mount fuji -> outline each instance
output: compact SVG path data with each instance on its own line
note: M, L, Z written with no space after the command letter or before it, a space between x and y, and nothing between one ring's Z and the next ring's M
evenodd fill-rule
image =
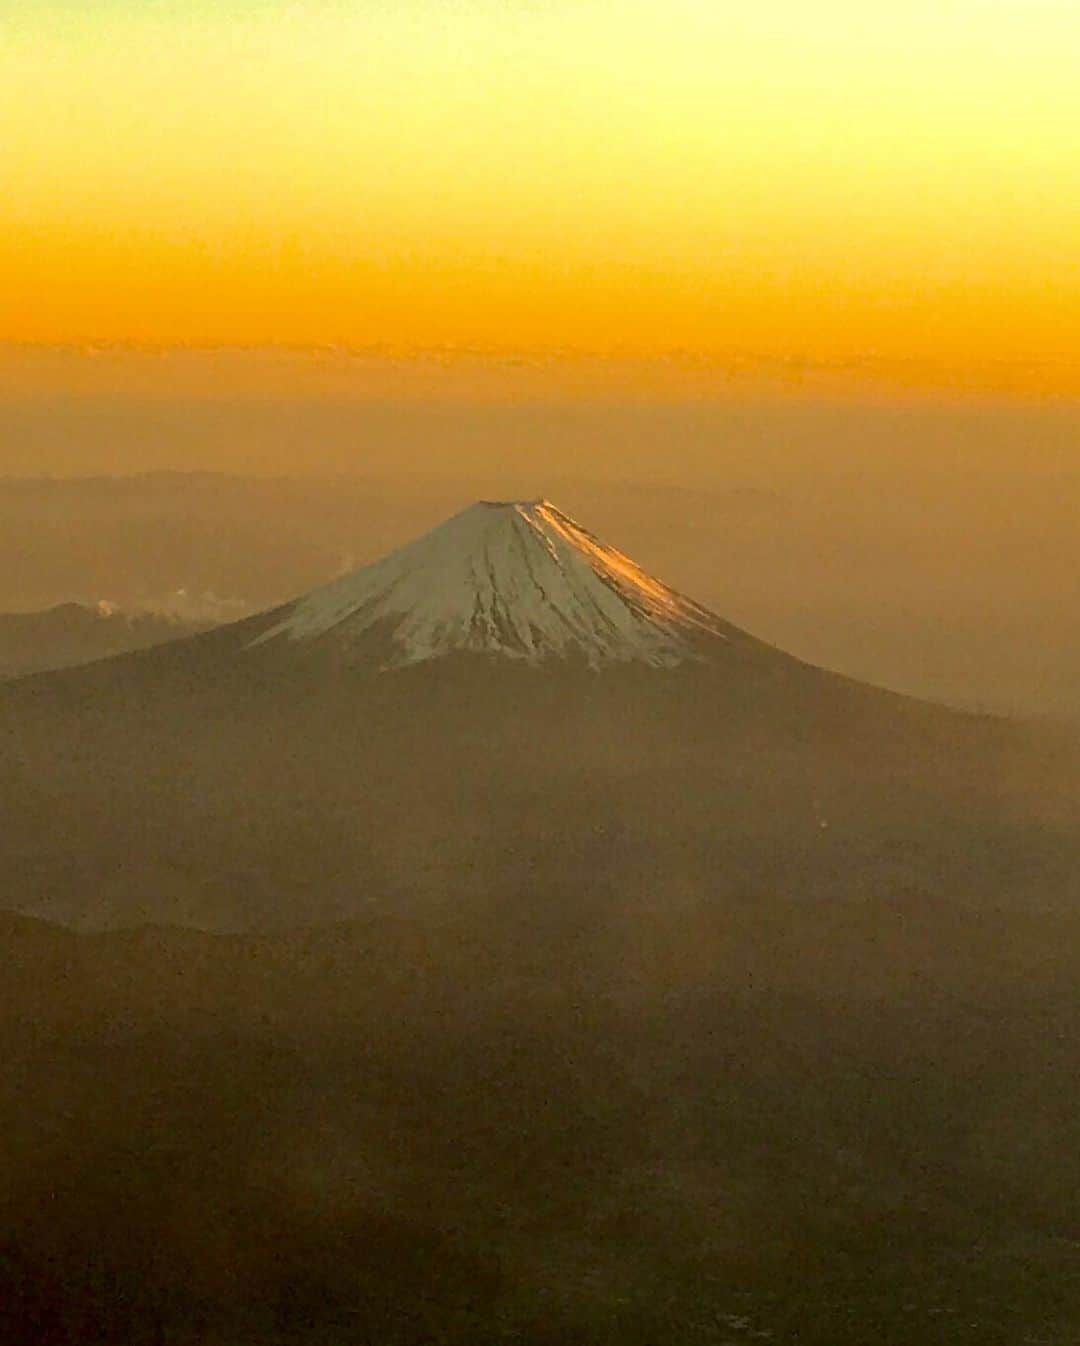
M913 700L812 666L755 638L653 577L546 501L478 502L391 554L272 610L168 645L0 685L0 740L6 744L0 883L7 907L89 928L159 922L211 929L274 929L353 919L373 911L514 909L539 923L610 920L633 903L670 907L756 898L842 899L946 893L974 903L1060 900L1078 890L1080 823L1072 814L1080 765L1018 726Z
M707 660L727 647L762 648L759 642L644 571L627 556L604 543L547 500L481 501L458 513L416 541L281 608L251 646L336 644L348 662L395 668L463 653L496 656L535 665L555 660L597 668L626 664L666 667Z

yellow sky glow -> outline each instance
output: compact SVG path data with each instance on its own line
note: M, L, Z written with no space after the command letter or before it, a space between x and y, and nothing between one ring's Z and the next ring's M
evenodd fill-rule
M0 0L0 125L0 342L289 343L587 353L642 360L676 351L721 361L744 351L775 359L914 361L948 381L995 383L994 369L1029 370L1032 390L1080 391L1080 5L1042 0L917 0L875 6L852 0L758 0L752 7L715 0L158 0L39 0L32 6Z

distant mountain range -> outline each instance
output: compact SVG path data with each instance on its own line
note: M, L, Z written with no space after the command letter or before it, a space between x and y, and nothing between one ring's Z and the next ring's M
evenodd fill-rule
M30 673L82 664L115 655L147 648L209 629L212 623L191 621L171 614L145 611L125 611L105 602L92 606L70 602L39 611L23 613L0 613L0 678L11 678Z

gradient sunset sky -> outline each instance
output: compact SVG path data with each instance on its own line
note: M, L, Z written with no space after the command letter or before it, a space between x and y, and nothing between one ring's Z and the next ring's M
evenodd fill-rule
M1075 0L754 0L93 0L0 0L0 343L343 347L403 360L435 350L451 358L558 361L634 371L682 362L704 371L792 365L844 370L851 379L996 393L1080 394L1080 7Z

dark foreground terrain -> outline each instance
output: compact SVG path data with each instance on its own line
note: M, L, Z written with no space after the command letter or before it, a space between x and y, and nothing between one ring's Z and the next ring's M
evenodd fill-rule
M381 920L259 938L159 929L85 936L15 917L2 922L0 1340L32 1346L327 1343L811 1343L815 1346L1067 1346L1080 1340L1080 1130L1075 1095L1080 1062L1080 921L960 910L914 898L882 905L686 904L678 911L639 903L623 922L590 923L573 903L493 919L466 908L435 923Z
M0 1341L26 1346L454 1346L777 1342L785 1346L1075 1346L1080 1340L1080 909L1080 777L1074 748L1030 730L907 702L788 663L673 675L549 676L451 668L362 680L344 670L243 662L224 632L136 657L0 687L2 850L0 934Z

